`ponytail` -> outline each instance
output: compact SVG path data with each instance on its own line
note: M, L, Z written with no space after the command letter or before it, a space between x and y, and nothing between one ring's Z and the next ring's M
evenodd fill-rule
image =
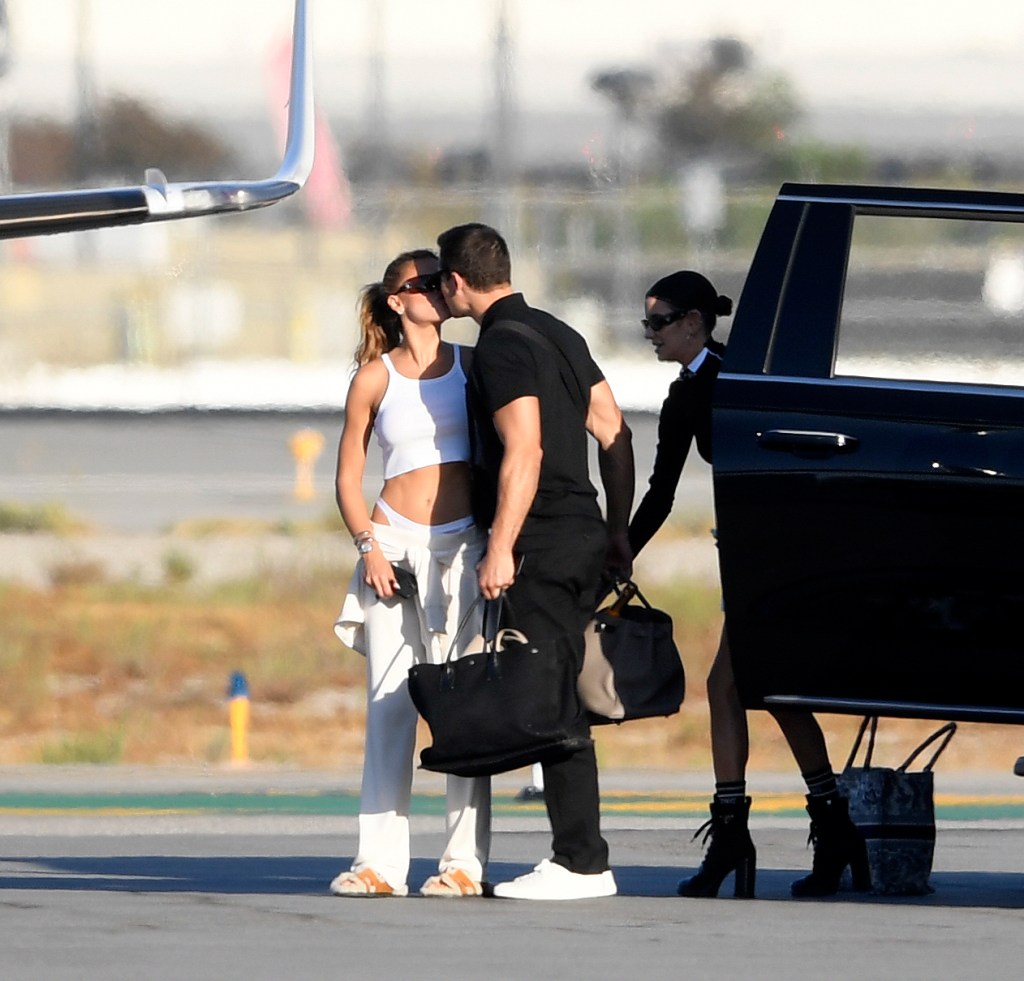
M361 292L358 309L360 332L360 340L355 353L355 364L360 367L378 358L400 344L402 339L401 320L397 313L389 307L387 301L389 295L382 282L368 284Z

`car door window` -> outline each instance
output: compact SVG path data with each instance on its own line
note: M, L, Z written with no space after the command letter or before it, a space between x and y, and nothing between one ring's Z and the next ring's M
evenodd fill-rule
M968 383L1024 387L1024 225L940 218L916 218L859 214L854 221L840 321L834 376Z

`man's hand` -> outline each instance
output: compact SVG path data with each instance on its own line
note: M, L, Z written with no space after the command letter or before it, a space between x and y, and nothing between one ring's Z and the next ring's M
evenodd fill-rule
M495 548L492 541L483 558L477 566L478 580L481 593L486 599L492 600L497 598L515 582L516 565L513 553L509 550Z

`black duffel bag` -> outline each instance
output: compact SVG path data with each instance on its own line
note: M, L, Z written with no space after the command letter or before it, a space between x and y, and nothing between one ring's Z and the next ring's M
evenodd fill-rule
M673 638L673 623L668 614L651 606L631 580L614 586L619 596L611 605L598 611L587 628L584 664L578 680L579 695L592 724L619 723L628 720L671 715L679 711L685 695L685 680L683 664ZM631 603L634 596L641 602Z

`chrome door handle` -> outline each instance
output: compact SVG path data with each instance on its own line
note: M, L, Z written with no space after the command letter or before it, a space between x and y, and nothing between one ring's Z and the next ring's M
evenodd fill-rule
M949 476L998 478L1007 476L1004 472L988 468L951 464L944 464L935 460L931 465L931 470L936 473Z
M802 456L829 456L834 454L854 452L859 446L859 438L844 433L795 430L770 430L757 434L758 444L764 449L791 453Z

